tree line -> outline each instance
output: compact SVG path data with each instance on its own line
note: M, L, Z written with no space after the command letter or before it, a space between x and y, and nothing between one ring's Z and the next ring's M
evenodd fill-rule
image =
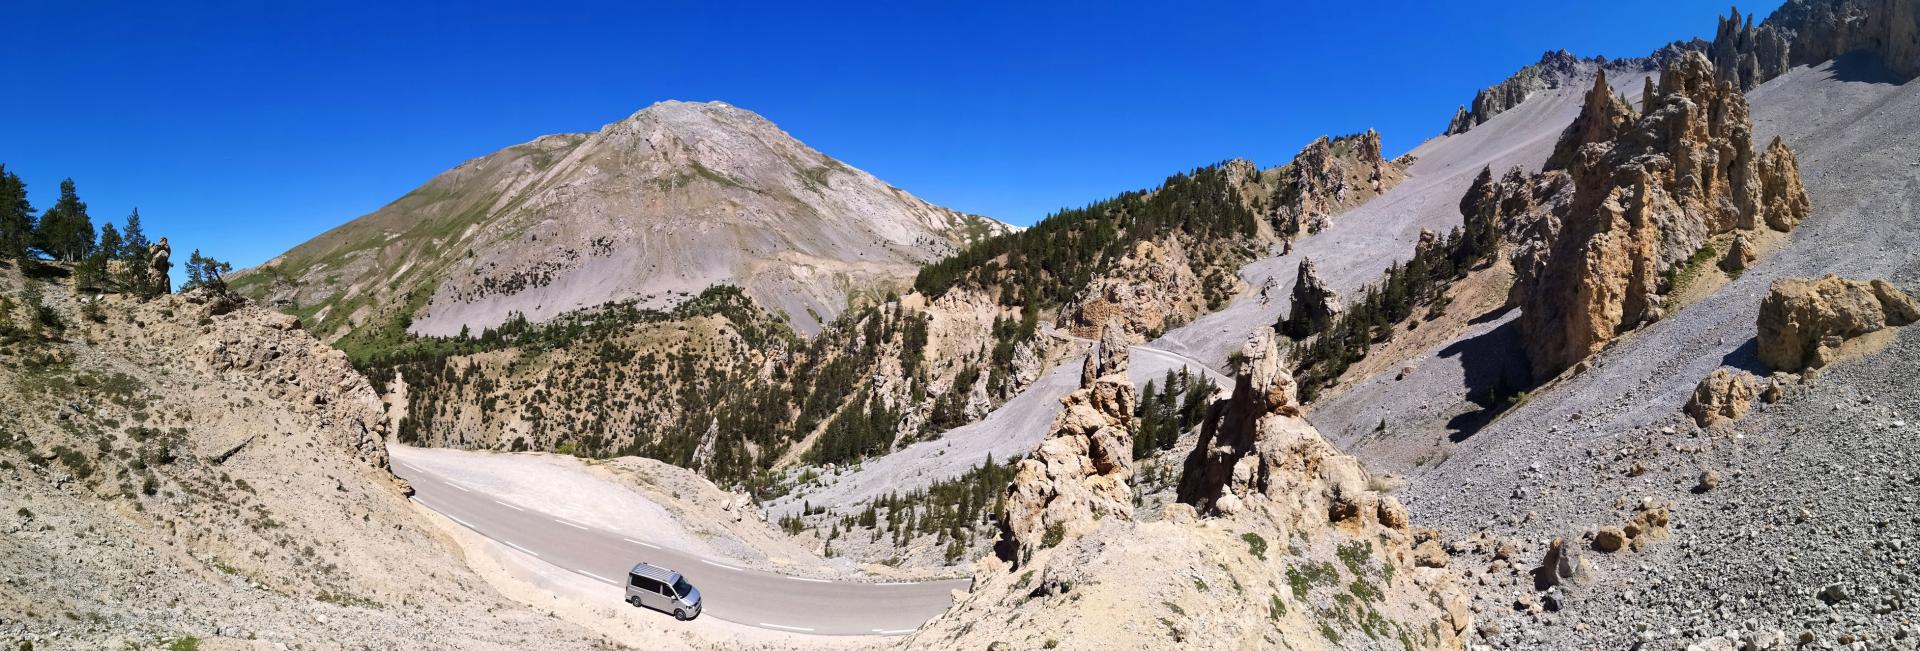
M1224 165L1212 165L1170 177L1157 189L1130 192L1080 208L1057 211L1026 230L977 242L946 258L924 266L915 277L915 290L933 298L961 285L995 292L1002 305L1053 308L1072 300L1095 276L1105 271L1139 243L1179 235L1203 246L1192 262L1198 274L1215 261L1206 258L1220 250L1209 243L1233 243L1256 234L1258 217L1242 200L1232 175Z
M137 207L118 228L111 220L96 229L86 203L79 196L76 184L70 177L61 182L55 204L43 211L36 211L29 199L27 183L0 163L0 260L8 260L24 272L45 261L70 268L76 288L104 291L120 291L149 298L172 291L168 273L172 265L168 256L155 257L156 250L171 253L164 237L157 244L146 235ZM225 278L232 266L194 250L186 267L188 281L182 291L205 287L225 294Z

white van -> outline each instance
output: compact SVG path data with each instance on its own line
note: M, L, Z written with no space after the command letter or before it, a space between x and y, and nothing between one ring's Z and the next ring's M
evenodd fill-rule
M698 617L704 607L700 592L688 583L680 573L643 562L635 565L630 571L626 591L626 602L637 607L646 607L673 614L678 620L685 621Z

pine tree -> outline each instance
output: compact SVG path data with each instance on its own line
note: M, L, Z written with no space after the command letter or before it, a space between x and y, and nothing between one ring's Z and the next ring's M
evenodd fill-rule
M4 164L0 164L0 258L23 262L28 256L28 247L32 245L36 223L32 207L28 199L26 185L17 175L6 170Z
M102 256L106 260L120 260L124 246L124 240L119 232L112 223L108 222L101 227L96 253Z
M122 259L131 262L144 262L151 244L143 230L139 213L136 207L128 217L122 234L123 240Z
M70 178L62 181L60 188L60 196L55 205L41 216L36 234L37 246L51 258L65 262L78 262L91 251L94 244L95 233L87 212L86 204L78 198L74 182Z
M231 264L202 255L197 248L191 254L186 269L188 282L181 288L183 292L201 288L217 293L223 294L227 292L225 276L231 272Z

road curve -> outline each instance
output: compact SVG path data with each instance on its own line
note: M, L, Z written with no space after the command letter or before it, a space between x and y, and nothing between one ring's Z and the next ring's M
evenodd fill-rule
M625 574L635 563L644 561L681 572L703 595L706 616L770 630L821 635L902 635L912 632L952 604L951 591L971 588L968 579L903 583L877 583L838 581L776 574L744 568L722 560L701 558L635 538L546 515L537 506L503 501L408 464L395 461L392 471L415 488L414 500L481 535L553 565L608 585L608 600L621 599Z

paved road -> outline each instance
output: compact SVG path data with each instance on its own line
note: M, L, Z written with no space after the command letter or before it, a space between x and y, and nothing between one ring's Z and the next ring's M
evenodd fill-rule
M911 583L875 583L835 581L762 572L667 549L655 544L547 515L534 505L516 504L496 499L410 464L394 462L394 473L410 482L416 491L415 500L479 534L551 564L608 585L608 600L621 599L624 577L633 564L643 561L679 571L702 592L706 616L765 629L824 635L905 635L950 606L952 590L968 590L971 582L965 579Z

